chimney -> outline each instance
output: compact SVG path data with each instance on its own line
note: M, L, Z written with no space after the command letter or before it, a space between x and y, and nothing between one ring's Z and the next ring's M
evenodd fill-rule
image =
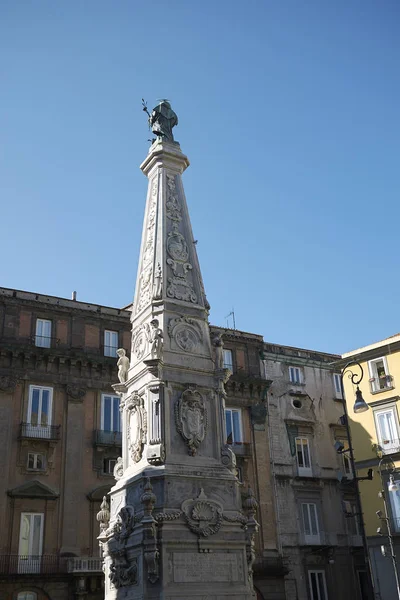
M72 293L72 300L75 301L77 300L77 293L78 292L74 291Z

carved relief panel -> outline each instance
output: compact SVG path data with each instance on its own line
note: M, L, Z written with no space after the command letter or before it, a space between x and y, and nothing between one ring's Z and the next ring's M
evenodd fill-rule
M201 349L203 338L201 327L198 321L188 317L183 316L170 319L168 326L168 332L171 339L171 350L182 350L188 353L198 353Z
M193 303L197 303L197 296L194 289L193 283L193 279L190 273L192 269L192 265L189 260L190 256L188 244L192 243L192 240L187 240L181 229L182 218L181 205L178 198L178 194L175 181L175 175L171 174L166 174L167 185L166 212L168 227L168 233L166 242L168 273L166 293L168 297Z
M196 455L198 448L205 437L207 429L207 411L204 400L201 394L196 390L190 388L185 390L175 404L175 419L177 430L185 441L188 447L188 453L192 456Z

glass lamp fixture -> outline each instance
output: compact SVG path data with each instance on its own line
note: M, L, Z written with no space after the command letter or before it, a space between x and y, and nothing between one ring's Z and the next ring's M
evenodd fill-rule
M394 482L394 477L392 473L389 478L388 491L393 493L398 491L399 490L399 486L397 482L395 480Z
M357 385L356 394L356 399L353 408L354 413L361 413L366 411L370 409L368 405L363 398L362 395L361 391Z

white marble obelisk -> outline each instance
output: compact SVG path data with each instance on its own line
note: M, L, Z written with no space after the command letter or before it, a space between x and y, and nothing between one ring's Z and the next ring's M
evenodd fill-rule
M136 289L132 312L132 340L130 366L126 381L113 386L120 395L123 430L123 456L115 471L118 480L111 492L110 522L105 509L98 515L103 529L99 538L105 559L105 600L126 599L203 600L249 600L254 597L251 569L253 558L253 539L257 526L255 519L256 502L250 490L242 506L233 453L224 443L224 384L230 373L221 365L219 341L213 347L208 328L208 309L181 178L190 162L173 139L160 135L153 143L141 168L149 180Z

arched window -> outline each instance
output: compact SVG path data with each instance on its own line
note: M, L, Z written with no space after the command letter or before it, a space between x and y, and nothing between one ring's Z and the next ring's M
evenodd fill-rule
M27 591L23 591L18 593L17 600L37 600L37 595L35 592Z

